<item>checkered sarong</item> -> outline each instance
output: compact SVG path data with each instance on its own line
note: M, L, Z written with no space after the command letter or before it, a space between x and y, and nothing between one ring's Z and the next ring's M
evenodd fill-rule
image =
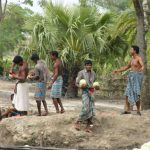
M51 93L50 94L51 98L61 98L62 94L62 87L63 81L62 76L59 76L55 82L53 84L51 89Z

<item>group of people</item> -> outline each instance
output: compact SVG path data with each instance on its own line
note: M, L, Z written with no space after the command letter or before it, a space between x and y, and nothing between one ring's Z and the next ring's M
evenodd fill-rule
M61 101L62 85L63 84L62 73L63 68L62 63L58 57L58 53L57 51L53 51L51 52L50 53L50 57L53 62L54 62L53 70L53 74L50 78L49 74L49 70L45 62L46 61L41 60L37 54L36 53L32 54L31 59L35 64L34 71L30 73L29 71L28 64L24 62L22 57L20 56L15 56L13 60L13 64L10 70L10 78L12 79L16 79L16 83L15 85L14 92L11 96L12 103L13 109L11 106L11 110L9 107L8 109L5 113L0 116L1 118L9 116L9 114L14 114L14 112L18 112L17 115L27 115L27 113L29 109L29 87L27 81L27 79L33 81L35 81L35 93L34 97L36 101L37 105L38 112L38 116L44 116L48 115L48 111L47 104L45 100L46 92L47 88L50 89L50 95L53 100L54 105L57 113L64 113L65 111L63 105ZM45 111L46 112L41 113L41 103L43 104ZM14 72L16 66L20 67L19 68L18 73Z
M27 115L29 104L28 92L29 88L26 79L35 80L36 82L35 99L37 103L38 113L39 116L44 115L48 115L48 111L47 104L45 100L45 95L47 87L48 82L48 89L50 89L50 93L52 100L53 98L53 103L56 109L56 113L64 113L65 111L63 105L61 101L62 86L63 82L62 75L63 66L61 61L58 56L58 52L53 50L50 54L51 59L54 63L53 72L52 78L51 76L50 81L48 77L49 73L48 68L46 64L43 60L40 60L38 54L33 54L30 59L36 64L35 67L34 72L28 75L29 70L27 63L24 62L21 56L15 56L14 58L12 67L10 71L12 80L13 79L17 80L12 101L14 108L23 115ZM80 115L75 124L75 129L80 131L82 122L86 122L86 131L90 133L93 126L93 122L92 120L95 115L94 93L95 89L94 90L93 84L96 79L96 75L92 68L93 65L91 60L85 60L85 68L79 72L76 81L76 86L82 89L82 107ZM127 87L125 92L126 100L126 110L122 114L131 114L130 106L136 104L137 108L137 114L141 116L140 107L140 98L143 78L144 66L141 56L139 54L139 47L135 45L131 47L131 54L132 58L128 65L112 72L115 74L120 73L127 70L130 70L128 76L128 82ZM19 70L18 74L14 74L13 70L16 65L19 65ZM82 79L85 79L87 84L85 85L79 86L79 84ZM45 113L41 114L41 101L45 109Z

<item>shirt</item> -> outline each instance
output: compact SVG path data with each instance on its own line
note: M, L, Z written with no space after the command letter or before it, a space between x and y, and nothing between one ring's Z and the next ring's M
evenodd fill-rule
M79 86L79 83L81 79L85 79L89 87L92 87L94 82L96 79L96 75L94 71L92 69L91 72L89 72L85 69L83 70L81 70L78 74L77 78L76 79L76 85Z
M48 68L45 62L46 61L40 60L38 60L36 65L35 68L35 76L39 77L39 81L42 82L47 82L48 78L48 73L49 75L48 71L49 73Z

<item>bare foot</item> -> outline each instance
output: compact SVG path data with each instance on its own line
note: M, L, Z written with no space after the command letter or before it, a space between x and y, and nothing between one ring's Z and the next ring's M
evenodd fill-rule
M89 133L93 133L93 131L88 127L84 130Z
M48 112L46 112L41 115L43 116L47 116L48 114Z
M78 131L80 131L80 124L78 123L75 124L75 129Z
M61 114L65 112L64 108L63 110L60 111Z

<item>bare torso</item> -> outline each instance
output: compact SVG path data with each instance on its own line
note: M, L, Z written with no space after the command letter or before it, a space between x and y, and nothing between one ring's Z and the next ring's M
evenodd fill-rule
M29 69L28 71L28 64L24 62L20 67L19 65L19 69L18 76L23 78L22 79L22 80L26 80L28 73Z
M61 60L57 59L54 64L54 71L57 67L58 71L58 76L61 76L62 74L62 70L63 68Z
M132 58L131 62L130 66L131 64L131 70L134 71L141 72L142 66L140 62L142 59L140 56L136 56L135 58Z

